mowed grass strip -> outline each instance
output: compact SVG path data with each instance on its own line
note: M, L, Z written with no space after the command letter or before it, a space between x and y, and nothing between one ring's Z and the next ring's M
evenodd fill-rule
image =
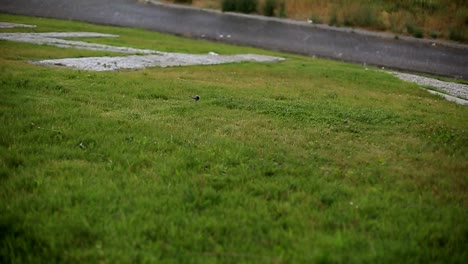
M0 46L0 154L0 263L7 263L304 263L388 263L429 262L462 263L468 259L467 190L468 176L468 108L447 102L384 72L355 65L185 39L140 30L97 26L74 22L1 15L0 20L40 25L35 29L19 29L23 31L89 31L122 35L117 39L95 39L101 43L110 42L133 47L200 53L215 52L229 54L252 52L286 57L287 61L271 64L252 63L166 68L150 68L136 71L92 72L30 65L28 60L72 56L99 56L107 54L1 41ZM195 103L188 96L200 94L201 100Z

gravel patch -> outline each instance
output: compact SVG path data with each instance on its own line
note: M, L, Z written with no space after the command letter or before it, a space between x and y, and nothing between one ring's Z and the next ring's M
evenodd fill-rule
M178 66L201 65L214 65L219 64L250 61L251 62L278 62L284 60L283 58L268 56L251 54L233 55L195 54L173 53L166 53L160 52L159 54L139 56L135 55L130 56L112 57L98 57L76 58L57 59L37 61L31 63L42 65L64 67L68 67L81 70L104 71L110 71L122 69L137 69L149 67L171 67Z
M462 98L463 101L467 101L468 97L468 85L456 83L442 81L435 79L416 75L405 73L393 72L389 72L392 74L402 80L415 83L421 85L434 87L443 91L455 97ZM443 93L436 93L440 95Z
M466 100L449 95L445 94L435 91L431 90L427 90L429 93L440 96L449 101L454 102L458 104L468 106L468 100Z
M118 37L118 35L96 33L92 32L49 32L47 33L0 33L0 40L5 40L55 46L62 48L71 48L115 52L133 54L129 56L103 57L68 58L44 60L32 62L33 64L72 68L81 70L104 71L110 71L122 69L138 69L148 67L166 67L196 65L209 65L247 61L258 62L279 62L284 58L251 54L235 55L219 55L213 52L206 54L196 54L174 53L162 52L153 50L114 46L70 40L63 38L104 37Z
M0 28L19 28L17 27L22 28L34 28L37 26L35 25L20 24L14 23L4 22L0 22Z
M101 44L91 43L80 41L66 40L62 38L83 38L87 37L91 38L100 37L120 37L117 35L96 33L92 32L50 32L46 33L0 33L0 40L4 40L46 45L54 46L62 48L72 48L90 50L114 52L132 54L157 54L158 51L143 49L138 49L134 48L113 46Z

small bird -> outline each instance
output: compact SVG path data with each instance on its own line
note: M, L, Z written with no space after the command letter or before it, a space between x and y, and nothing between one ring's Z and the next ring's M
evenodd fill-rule
M190 98L191 98L195 101L199 101L200 99L201 98L197 95L193 96L195 97L190 96Z

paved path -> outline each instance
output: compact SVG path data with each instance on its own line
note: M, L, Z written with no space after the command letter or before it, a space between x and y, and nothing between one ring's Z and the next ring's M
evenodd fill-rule
M295 53L388 67L395 69L430 73L468 79L468 47L462 45L448 46L438 44L434 45L427 41L414 41L398 40L366 34L354 33L343 30L332 30L322 27L316 27L303 23L287 22L244 16L228 15L217 12L208 12L191 9L139 3L137 0L0 0L0 12L35 16L77 20L100 24L142 28L174 34L197 38L201 38Z

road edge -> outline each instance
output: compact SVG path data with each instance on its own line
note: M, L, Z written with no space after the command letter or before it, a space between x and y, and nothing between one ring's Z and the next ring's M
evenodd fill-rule
M220 15L225 15L243 18L253 19L257 20L275 22L292 25L317 28L324 30L334 31L346 33L353 33L361 35L389 39L401 40L411 42L422 43L434 45L439 45L459 49L468 50L468 44L454 43L445 41L430 39L418 38L385 32L380 32L348 27L340 27L330 26L326 24L315 24L304 21L295 20L287 18L270 17L253 14L247 14L232 12L223 12L218 10L185 5L168 3L157 0L137 0L138 3L160 6L168 8L188 10L215 14Z

